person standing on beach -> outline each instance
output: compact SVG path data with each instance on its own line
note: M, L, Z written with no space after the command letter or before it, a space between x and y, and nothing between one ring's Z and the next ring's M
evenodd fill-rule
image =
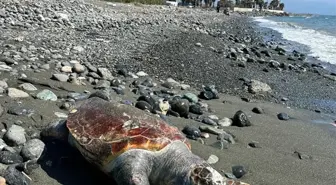
M221 0L218 0L217 3L216 7L217 13L219 13L221 4Z

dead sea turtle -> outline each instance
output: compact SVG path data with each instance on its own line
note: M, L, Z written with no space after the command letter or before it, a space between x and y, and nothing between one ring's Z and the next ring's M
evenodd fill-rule
M118 185L247 185L246 183L238 182L224 178L204 160L190 152L190 145L184 135L175 127L171 126L159 118L138 109L130 105L109 102L95 97L85 100L80 107L70 113L66 123L62 122L50 126L41 132L43 136L52 136L61 139L67 139L70 144L79 150L85 159L99 167L104 172L108 175L114 178Z

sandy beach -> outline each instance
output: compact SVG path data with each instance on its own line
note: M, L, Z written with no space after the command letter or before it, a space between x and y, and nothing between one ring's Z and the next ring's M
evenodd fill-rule
M211 133L209 138L203 138L204 143L189 138L193 152L206 160L211 155L217 156L219 161L211 165L222 174L232 173L232 166L241 165L247 169L247 173L239 180L254 185L297 185L336 184L336 127L332 124L336 119L334 108L315 104L311 100L336 99L335 85L336 79L326 70L306 60L307 54L283 50L280 43L265 43L257 27L248 16L236 13L227 16L214 10L132 4L109 3L100 1L78 0L57 0L36 2L4 0L0 7L0 115L3 143L0 158L0 176L8 177L8 185L24 185L23 175L15 176L8 172L7 166L12 166L21 162L6 162L6 157L13 158L23 161L21 151L25 143L33 139L41 140L39 132L49 124L58 120L66 119L70 104L80 102L91 94L99 92L107 99L121 102L127 100L135 104L140 95L149 95L158 98L167 98L172 105L175 97L184 97L188 92L196 96L204 90L201 85L215 85L219 98L199 98L196 102L190 101L187 118L177 117L170 113L166 117L168 122L182 131L185 126L211 126L204 123L204 119L214 114L219 118L216 123L225 118L232 119L237 111L242 110L253 125L248 127L226 126L215 126L231 135L236 143L228 143L227 148L221 149L218 145L217 135ZM31 180L26 180L27 184L38 185L70 185L117 184L89 164L77 151L66 143L42 139L40 146L44 151L38 162L28 175ZM8 138L8 130L18 129L23 138ZM192 104L202 109L202 114L196 114L191 109ZM277 117L280 113L289 117L283 121ZM43 89L51 90L50 94L40 94ZM252 111L256 107L263 112L259 114Z

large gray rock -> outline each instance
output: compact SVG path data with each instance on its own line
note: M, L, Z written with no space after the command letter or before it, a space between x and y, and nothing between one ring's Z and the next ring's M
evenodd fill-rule
M2 80L0 82L0 87L4 89L7 89L8 87L8 85L6 81Z
M27 91L36 91L37 89L33 84L29 83L24 83L20 85L19 88L20 88Z
M45 145L41 140L37 139L32 139L25 143L21 151L21 156L25 159L23 160L28 160L39 159L41 155L44 150Z
M67 82L69 80L69 76L64 74L53 74L53 77L52 78L59 81L63 82Z
M24 144L26 142L25 133L25 129L23 127L15 125L12 125L7 131L4 136L4 139L8 145L12 146L16 146Z
M98 72L101 77L106 80L112 80L115 78L111 75L113 74L106 68L98 68Z
M272 90L270 86L268 84L255 80L251 80L251 82L248 87L248 89L250 93L255 93L253 94L259 93L270 92Z
M57 101L57 95L56 95L51 91L47 89L42 90L44 91L39 92L36 96L37 98L43 100L47 101L48 100L53 101Z
M24 98L29 97L29 94L21 90L14 88L8 88L8 96L12 98Z

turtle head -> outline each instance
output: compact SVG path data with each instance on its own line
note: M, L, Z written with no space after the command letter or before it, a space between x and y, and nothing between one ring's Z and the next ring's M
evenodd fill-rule
M197 165L191 170L190 179L190 184L193 185L248 185L248 184L241 182L235 181L224 177L218 172L210 166L208 165Z

